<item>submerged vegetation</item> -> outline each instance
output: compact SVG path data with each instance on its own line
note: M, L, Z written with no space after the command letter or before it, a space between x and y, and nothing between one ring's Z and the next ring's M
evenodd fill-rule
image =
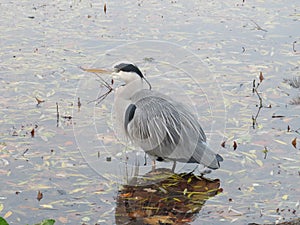
M202 177L199 177L191 173L186 173L176 174L171 172L171 170L161 169L157 169L140 178L132 180L130 185L124 185L118 194L116 211L115 215L116 219L116 224L185 224L194 221L197 215L206 201L217 194L222 192L220 185L220 180L209 180Z

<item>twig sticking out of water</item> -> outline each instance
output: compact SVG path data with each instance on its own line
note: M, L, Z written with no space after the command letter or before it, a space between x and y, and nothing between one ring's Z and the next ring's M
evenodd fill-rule
M59 125L59 115L58 104L56 101L56 107L57 121L57 128Z
M267 32L267 30L262 28L262 27L258 25L255 21L251 19L252 22L256 25L256 29L259 30L266 32Z
M38 106L42 103L46 101L44 100L42 100L36 97L35 98L37 102L37 106Z
M113 85L114 81L112 78L111 83L112 84L108 84L99 74L100 73L109 73L110 71L102 69L86 69L82 67L79 67L84 71L89 72L94 74L100 79L103 86L107 88L108 90L107 92L97 98L97 99L89 101L88 103L95 102L96 102L97 105L101 103L110 93L114 90L111 85Z
M77 101L78 111L80 111L81 105L80 98L78 96L78 103Z
M95 73L94 73L101 81L105 88L106 87L108 89L107 92L106 92L97 98L97 99L89 101L88 103L96 102L96 105L100 104L114 89L113 88L111 85L113 85L114 81L112 78L111 83L112 84L108 84L99 74Z
M268 150L266 146L265 146L263 151L264 155L264 159L266 159L267 158Z
M259 84L258 82L256 86L256 81L254 78L253 83L252 93L255 93L257 96L259 100L259 104L257 105L258 109L258 110L255 116L252 115L252 126L254 130L257 125L257 119L261 110L263 107L263 102L261 97L258 91L258 89L260 85L264 79L263 74L262 76L262 72L260 72L259 79ZM270 105L269 108L271 107Z
M298 41L294 41L293 44L293 52L297 52L296 48L295 47L295 46L297 42Z

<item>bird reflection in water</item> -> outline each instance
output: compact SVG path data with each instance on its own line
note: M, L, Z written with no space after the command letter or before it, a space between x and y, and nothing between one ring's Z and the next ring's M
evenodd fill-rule
M156 169L139 178L132 179L129 185L124 185L117 195L117 205L115 214L116 224L128 224L132 225L139 224L148 224L152 225L169 224L188 224L194 220L204 204L206 200L222 192L219 179L211 180L197 176L192 173L186 173L176 174L168 169Z

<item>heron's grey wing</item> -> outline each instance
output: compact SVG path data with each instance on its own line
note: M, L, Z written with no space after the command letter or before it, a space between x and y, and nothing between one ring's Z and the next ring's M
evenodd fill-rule
M206 136L196 117L191 113L191 109L188 106L176 101L175 101L168 96L156 91L145 89L143 89L135 94L132 98L132 102L136 103L138 101L146 97L152 96L153 97L157 97L157 98L166 100L169 104L170 102L174 108L184 116L186 116L188 120L190 120L196 128L197 131L200 136L200 139L205 142L206 142ZM158 102L158 107L160 104L164 104L164 102Z
M185 106L157 92L146 90L141 90L132 97L132 104L136 106L133 119L127 123L127 127L128 135L132 142L144 150L151 155L165 159L188 162L193 155L197 147L199 140L205 142L206 138L204 133L195 116L188 111Z

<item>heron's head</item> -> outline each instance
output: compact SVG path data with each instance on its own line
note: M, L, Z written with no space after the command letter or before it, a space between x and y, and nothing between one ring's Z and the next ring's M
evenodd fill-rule
M144 76L137 66L133 65L135 64L127 63L119 63L113 66L113 76L117 78L118 77L125 81L126 84L138 79L143 79L144 77Z
M89 69L81 68L85 71L94 73L99 74L103 74L105 73L112 74L114 78L119 78L123 80L126 84L128 84L133 81L139 80L143 80L148 84L150 89L151 89L151 85L137 66L131 63L119 63L114 65L112 72L111 70L103 69Z
M113 72L113 76L121 78L126 84L127 84L138 79L141 79L146 81L151 89L151 85L150 84L147 80L143 74L137 66L131 63L118 63L113 67L114 71Z

